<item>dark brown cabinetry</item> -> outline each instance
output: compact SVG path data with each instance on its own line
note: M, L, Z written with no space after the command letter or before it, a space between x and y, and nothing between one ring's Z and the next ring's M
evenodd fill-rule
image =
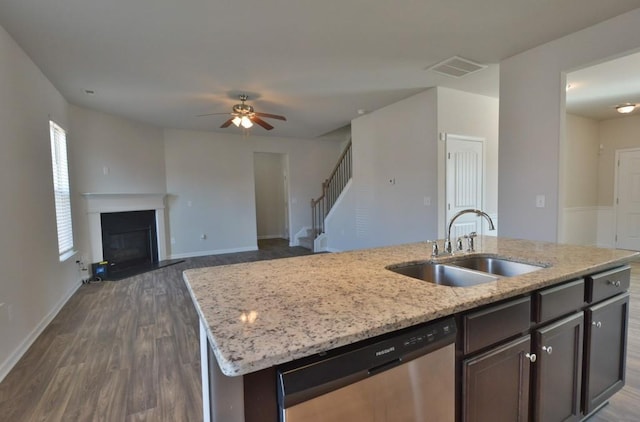
M629 286L630 268L625 266L534 292L528 296L485 307L462 315L459 321L462 328L459 349L459 371L461 375L459 419L464 422L507 421L565 422L582 420L596 410L624 385L629 294L625 293Z
M473 358L465 360L463 366L463 420L471 422L494 421L528 421L529 407L530 361L528 355L531 349L531 343L530 336L528 335Z
M585 356L584 407L585 415L593 412L612 395L623 387L625 378L625 370L628 316L629 308L629 293L615 297L588 308L586 312L586 341Z
M533 373L534 380L533 399L533 420L541 422L552 421L575 421L580 419L581 413L581 391L582 369L583 339L583 311L539 329L535 330L535 348L537 357Z

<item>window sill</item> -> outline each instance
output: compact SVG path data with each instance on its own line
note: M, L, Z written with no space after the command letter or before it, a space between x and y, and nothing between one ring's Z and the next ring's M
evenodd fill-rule
M73 249L64 253L59 256L59 260L60 262L64 262L78 253L78 251Z

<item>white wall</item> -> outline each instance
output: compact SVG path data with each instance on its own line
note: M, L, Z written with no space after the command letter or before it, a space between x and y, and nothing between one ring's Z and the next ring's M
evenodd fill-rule
M74 221L78 236L78 247L85 262L92 262L96 260L91 256L85 198L80 194L87 193L166 193L165 161L164 152L163 131L157 128L111 115L71 105L70 110L70 131L69 135L70 159L74 163L73 182L74 199L77 203L79 212Z
M331 220L327 230L329 250L346 250L402 243L435 238L437 234L437 134L436 113L437 89L431 89L358 118L352 120L353 183ZM424 206L424 197L434 198L431 206Z
M484 164L485 176L483 182L484 196L483 211L487 212L497 223L498 189L498 138L499 116L499 100L495 98L439 87L437 100L438 132L458 135L485 138L484 151L485 160ZM445 146L443 142L439 142L439 204L439 237L443 238L446 225L449 223L445 221ZM490 232L486 234L493 234L496 232Z
M264 239L288 237L288 233L285 233L285 202L284 175L286 160L284 155L271 153L254 153L254 165L255 199L256 215L257 235L258 239Z
M499 184L498 207L500 218L499 235L504 236L540 240L555 241L559 234L559 217L564 193L560 177L559 167L562 161L560 144L564 139L565 72L578 69L631 51L640 47L640 8L630 12L509 58L500 63L500 117ZM546 208L537 208L535 199L538 194L546 195Z
M169 249L172 257L193 256L256 249L257 241L253 163L254 152L268 152L288 155L289 163L290 236L311 223L310 199L321 194L321 182L328 176L338 157L336 141L264 137L253 134L248 136L232 133L226 134L176 130L165 130L165 148L170 237L174 239ZM206 234L206 239L201 239L202 234Z
M74 257L59 263L53 190L49 128L50 117L68 131L67 102L6 32L0 26L0 132L2 136L0 143L0 266L0 363L0 381L81 283ZM72 203L72 214L77 214L76 204ZM74 170L70 163L70 171Z
M356 119L352 123L353 159L353 183L327 221L328 250L345 250L443 238L444 226L444 143L438 140L440 132L485 138L486 172L486 211L494 215L497 209L498 139L498 99L444 88L433 88ZM431 198L431 205L425 206L425 197ZM395 184L389 183L394 178Z

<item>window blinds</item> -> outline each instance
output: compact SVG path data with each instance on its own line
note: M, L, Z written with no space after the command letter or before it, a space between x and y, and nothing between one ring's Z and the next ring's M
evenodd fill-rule
M73 240L70 191L69 183L67 153L66 134L62 128L52 121L50 121L50 131L52 158L53 179L56 217L58 240L60 258L62 261L73 248Z

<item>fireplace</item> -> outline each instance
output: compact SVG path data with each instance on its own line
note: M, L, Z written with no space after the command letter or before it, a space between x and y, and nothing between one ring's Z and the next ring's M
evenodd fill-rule
M118 269L132 268L138 264L142 267L157 268L159 264L167 263L165 224L165 200L166 194L158 193L137 194L133 193L84 193L83 196L86 200L90 242L90 253L83 257L83 261L95 263L105 260L116 263L125 262ZM116 229L103 229L104 220L110 220L115 219ZM121 271L116 278L125 277L130 274L138 271ZM122 222L121 216L134 217L130 222ZM117 270L118 268L109 268L110 272ZM112 273L108 278L114 278Z
M101 221L103 260L108 262L109 277L118 277L119 273L141 267L145 267L158 262L157 232L155 210L145 210L143 211L136 211L105 213L100 214Z

